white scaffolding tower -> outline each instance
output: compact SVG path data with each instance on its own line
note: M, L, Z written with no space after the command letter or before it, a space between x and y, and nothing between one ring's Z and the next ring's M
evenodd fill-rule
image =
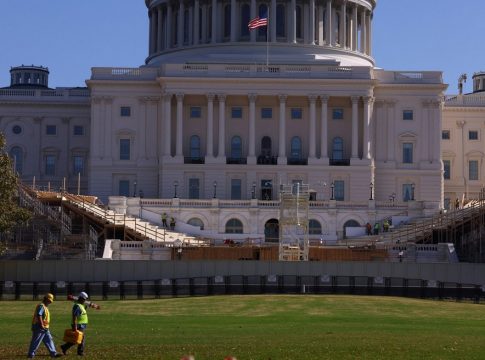
M309 186L304 184L296 183L291 185L281 185L280 190L280 207L279 230L279 261L308 261L309 245L308 232L309 191Z

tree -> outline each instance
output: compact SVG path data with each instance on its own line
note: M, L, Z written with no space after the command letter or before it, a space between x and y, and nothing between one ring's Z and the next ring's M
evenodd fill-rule
M30 217L30 213L29 211L18 206L16 198L19 180L14 171L12 162L6 151L6 143L4 135L0 132L0 235L7 233L15 226L26 222ZM6 244L0 241L0 255L6 251Z

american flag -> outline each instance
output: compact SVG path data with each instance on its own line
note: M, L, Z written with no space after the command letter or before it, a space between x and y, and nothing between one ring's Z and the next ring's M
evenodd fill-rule
M268 21L267 17L261 17L263 18L257 17L256 17L249 22L248 25L249 30L252 30L260 27L267 26L268 22Z

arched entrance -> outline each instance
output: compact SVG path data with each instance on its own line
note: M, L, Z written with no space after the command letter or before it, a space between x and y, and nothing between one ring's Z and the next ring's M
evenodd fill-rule
M346 228L349 227L360 227L361 225L355 220L351 219L351 220L346 221L343 226L343 230L344 238L346 238L347 237L346 232Z
M277 219L269 219L265 224L264 230L265 236L265 242L276 242L276 244L279 240L279 223Z

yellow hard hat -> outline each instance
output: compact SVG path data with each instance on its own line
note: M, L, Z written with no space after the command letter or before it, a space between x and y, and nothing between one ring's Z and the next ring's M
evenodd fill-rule
M44 299L47 299L51 301L52 302L54 302L54 295L50 293L46 293L48 294L45 294Z

